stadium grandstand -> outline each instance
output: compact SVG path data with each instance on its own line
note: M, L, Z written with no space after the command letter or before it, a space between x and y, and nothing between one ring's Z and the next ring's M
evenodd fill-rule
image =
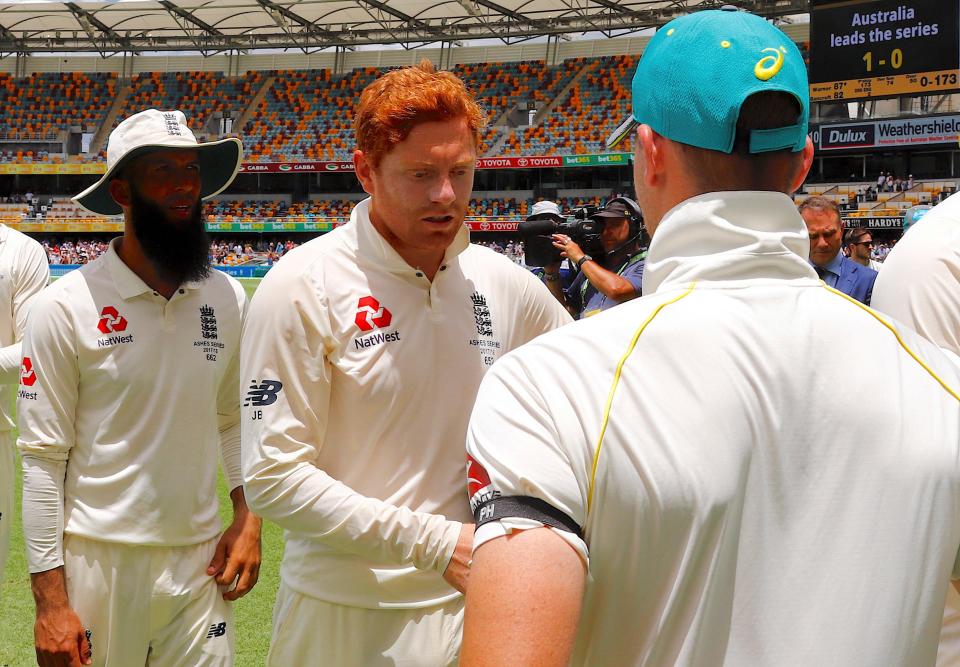
M215 265L243 279L250 292L275 262L294 247L349 221L350 210L366 196L353 173L353 113L362 89L386 71L428 60L462 78L487 112L467 220L472 241L493 247L521 264L525 256L516 229L538 200L554 200L567 213L633 192L631 142L609 151L603 141L628 112L632 74L655 30L678 15L727 4L722 0L236 0L226 3L177 0L70 1L0 0L0 209L0 222L38 238L57 277L98 257L123 227L122 219L93 215L70 200L104 173L107 137L122 119L147 108L183 109L193 130L203 142L231 136L243 141L244 165L232 185L205 205ZM960 179L960 71L943 66L935 78L913 69L910 82L878 92L846 85L865 76L845 69L821 47L824 33L813 20L821 6L884 5L866 0L825 4L804 0L734 0L733 4L774 21L800 49L820 90L811 107L810 130L816 151L813 169L796 200L817 194L836 201L848 226L870 228L878 261L901 234L910 212L956 192ZM0 645L0 665L33 664L32 607L24 562L9 567ZM272 591L247 602L236 631L249 638L236 664L264 665L269 634ZM264 570L276 570L281 537L265 535ZM954 43L936 52L958 55L954 24Z
M181 108L202 140L237 135L245 148L243 174L206 209L211 231L239 236L285 234L300 241L344 223L363 193L352 175L353 109L360 91L383 72L427 58L461 77L488 113L468 223L478 235L511 235L537 199L556 199L567 211L631 191L631 145L607 153L603 140L627 111L633 70L654 28L678 14L718 5L710 0L679 2L498 3L488 2L299 2L279 4L263 0L238 0L228 8L167 2L59 3L0 3L0 96L5 112L0 123L0 221L38 235L116 234L121 221L91 215L69 200L104 170L106 137L121 119L146 108ZM895 235L904 211L954 192L960 160L955 147L906 147L896 150L834 150L832 146L819 150L814 169L801 195L821 193L840 204L850 225L874 225ZM940 114L956 111L956 94L813 106L812 130L844 120L894 118L927 110ZM754 0L739 6L771 18L810 56L809 3ZM879 173L896 174L905 186L875 191Z

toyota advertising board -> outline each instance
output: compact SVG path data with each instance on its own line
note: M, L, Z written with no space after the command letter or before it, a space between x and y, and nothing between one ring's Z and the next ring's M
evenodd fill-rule
M960 114L899 119L852 122L822 125L814 129L813 135L815 144L823 151L861 149L877 149L897 147L914 147L941 144L955 144L960 136Z
M477 169L535 169L603 166L618 166L630 164L632 156L628 153L609 153L566 156L524 156L482 157L477 160ZM277 162L245 163L241 165L240 172L245 174L264 173L283 173L354 172L354 164L350 161L337 161L329 162L307 161L305 162Z

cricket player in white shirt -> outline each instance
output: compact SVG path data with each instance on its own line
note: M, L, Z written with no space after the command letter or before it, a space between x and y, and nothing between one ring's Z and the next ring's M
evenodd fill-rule
M234 629L230 604L254 586L260 564L259 520L246 508L240 473L239 392L239 338L246 295L237 281L211 269L201 201L227 188L240 167L241 145L235 138L198 145L181 112L150 109L123 120L109 136L106 175L74 200L102 215L124 213L124 233L101 258L60 279L37 299L27 325L19 401L19 446L24 462L23 522L36 609L35 640L38 663L43 666L91 664L106 667L196 665L232 665ZM233 523L221 534L216 493L218 450L231 487Z
M355 206L349 223L288 253L269 273L253 298L243 334L241 375L249 388L242 414L245 489L252 509L287 529L269 665L455 665L462 629L462 590L467 586L473 529L462 485L466 424L480 379L502 354L571 319L536 277L499 254L469 243L464 220L473 182L478 134L483 124L480 110L459 79L426 63L386 74L363 91L356 116L356 173L370 198Z
M34 299L49 282L49 267L43 247L35 240L0 223L0 305L0 370L0 461L0 583L2 583L9 547L11 522L14 512L15 459L12 432L14 427L13 396L21 376L21 342L28 313Z
M882 312L900 320L931 341L960 358L960 194L954 194L933 208L911 227L890 253L883 265L885 270L877 278L871 306ZM937 656L937 667L960 667L960 592L950 588L947 597Z
M951 575L960 575L960 375L951 361L926 339L822 283L808 263L808 232L788 193L800 186L813 160L813 145L807 136L808 82L801 54L790 38L758 16L732 10L700 11L664 24L647 45L633 81L633 114L613 138L634 132L637 197L652 235L641 298L551 333L501 360L483 380L469 426L470 492L476 511L475 551L467 597L462 665L931 665L935 658L943 603ZM850 376L851 364L872 372ZM856 396L856 411L842 399Z

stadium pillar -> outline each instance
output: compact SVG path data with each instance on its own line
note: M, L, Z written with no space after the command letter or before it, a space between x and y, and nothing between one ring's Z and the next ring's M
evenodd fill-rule
M335 46L334 65L333 71L335 75L342 75L345 70L345 64L346 48L341 46Z

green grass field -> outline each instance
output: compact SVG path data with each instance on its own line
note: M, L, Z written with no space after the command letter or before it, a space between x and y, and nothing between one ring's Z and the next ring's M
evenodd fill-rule
M0 667L28 667L36 664L33 646L33 630L34 608L29 582L19 513L13 517L11 547L4 580L0 586ZM255 589L234 605L237 626L236 665L240 667L261 667L265 662L270 638L272 609L279 582L279 565L282 554L282 532L276 525L265 523L263 530L263 560L259 581ZM225 522L229 521L231 507L227 488L221 476L218 486L221 514ZM249 296L259 283L259 279L241 280ZM15 494L18 508L21 492L18 473Z

